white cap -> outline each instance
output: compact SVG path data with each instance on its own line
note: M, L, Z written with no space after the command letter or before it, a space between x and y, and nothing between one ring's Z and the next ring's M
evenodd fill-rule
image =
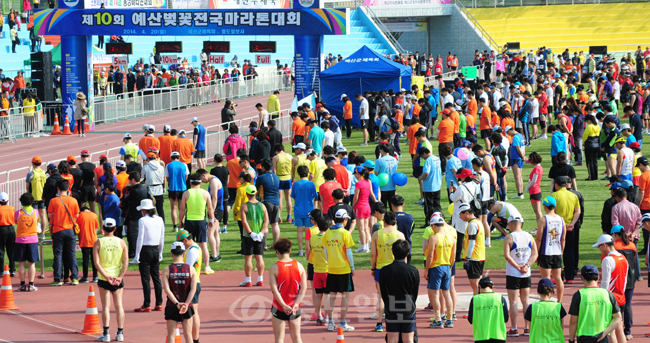
M509 125L505 127L504 132L506 132L506 133L511 130L513 129L512 126Z
M104 226L107 227L114 227L116 226L116 222L115 219L111 218L108 218L104 220Z
M463 109L459 106L455 106L455 110L457 111L461 111Z
M142 128L142 130L148 130L149 126L149 124L144 124Z
M126 133L123 135L123 139L131 139L132 137L130 133Z
M335 214L335 218L344 219L350 219L350 217L347 211L348 210L343 209L339 209Z
M347 152L347 150L344 146L340 146L339 148L338 146L337 153L343 152Z
M165 132L171 132L171 126L169 125L164 125L163 130Z
M148 130L150 132L154 132L155 130L155 126L153 125L148 125L147 131Z
M596 244L592 245L592 247L596 248L602 244L609 243L614 241L611 235L606 234L602 234L598 239Z
M470 205L467 203L461 203L458 208L458 213L460 213L466 211L470 211L471 209Z
M124 161L120 160L116 162L116 167L121 168L126 167L126 163Z
M620 130L631 129L630 125L626 123L624 124L622 124L620 128Z
M178 135L180 135L178 136L186 134L186 131L181 129L181 130L178 131Z
M343 100L344 97L348 97L347 96L346 94L342 94L340 99Z
M194 117L191 119L191 123L196 122L194 121L198 122L198 120L199 122L198 117Z
M304 143L300 142L293 146L294 149L299 149L306 150L306 145Z
M141 205L136 208L138 211L143 210L155 209L155 207L153 204L152 200L148 199L142 199L140 204Z
M522 216L512 215L508 218L508 222L515 221L519 221L517 222L523 223L523 219L520 217Z
M104 67L103 66L102 71L106 71L106 68Z
M430 219L429 224L432 225L443 225L445 224L444 219L440 214L439 212L435 212L437 213L433 213Z
M304 154L307 155L311 155L314 151L313 149L308 149L304 151Z
M171 249L169 250L176 250L185 251L185 247L184 243L179 241L176 241L171 244Z
M5 202L7 202L9 199L9 197L7 193L5 192L0 192L0 201Z
M170 155L172 157L176 156L179 157L180 157L180 153L176 151L172 151Z

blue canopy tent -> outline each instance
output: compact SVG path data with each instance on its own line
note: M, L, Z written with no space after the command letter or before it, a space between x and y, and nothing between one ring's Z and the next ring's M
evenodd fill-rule
M354 127L359 127L359 121L358 117L360 103L353 98L357 94L361 94L365 91L376 91L392 89L396 92L403 88L410 89L411 83L412 68L389 60L366 46L363 47L342 61L320 73L320 79L321 99L325 101L329 112L338 117L342 124L344 103L341 99L342 94L347 94L353 104L353 115L352 122Z

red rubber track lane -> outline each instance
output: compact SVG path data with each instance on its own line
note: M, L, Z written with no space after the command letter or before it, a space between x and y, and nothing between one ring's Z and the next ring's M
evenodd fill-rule
M156 126L156 136L162 135L163 126L167 124L173 128L189 130L193 128L190 122L192 117L198 117L202 125L206 127L221 124L221 110L224 106L223 102L144 117L126 121L97 126L94 134L90 133L84 138L80 138L76 135L68 136L56 136L20 139L14 145L6 141L0 145L0 172L31 166L31 160L33 156L40 156L44 162L63 159L70 155L78 156L81 150L86 149L93 153L122 146L122 133L115 132L141 132L142 125L149 124ZM257 116L258 112L254 106L258 103L262 103L265 108L269 94L254 97L236 99L238 115L234 119L240 119ZM293 98L293 93L286 91L280 93L281 109L289 109ZM136 143L139 135L135 134L134 139ZM13 175L10 179L17 179ZM100 132L110 132L104 134Z

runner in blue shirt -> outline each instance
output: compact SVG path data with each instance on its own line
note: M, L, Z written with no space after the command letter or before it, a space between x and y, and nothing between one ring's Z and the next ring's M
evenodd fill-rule
M441 163L440 158L432 154L430 150L426 147L421 149L419 153L425 160L422 174L419 178L422 182L423 197L424 203L424 213L426 218L430 218L433 213L441 211L440 200L441 196L440 194L442 173L441 168ZM427 220L425 218L425 223L424 227L428 226Z
M299 256L304 256L304 253L302 249L304 236L303 232L306 227L311 227L311 219L309 218L309 214L314 208L314 201L318 196L314 183L308 180L309 172L309 168L306 166L298 166L297 171L300 180L296 181L293 183L290 196L294 199L294 223L297 229L299 252Z
M271 172L272 168L272 162L268 159L263 159L261 162L262 173L256 180L255 185L258 190L258 195L261 192L263 200L263 205L266 207L270 224L272 229L273 239L274 243L279 238L280 234L279 220L280 222L280 198L279 194L280 186L280 182L279 178L276 174ZM266 247L266 240L264 240L265 244Z
M205 141L206 129L199 122L198 117L193 117L190 123L194 126L193 137L193 143L195 148L194 157L196 160L198 169L206 169L206 146Z
M398 160L394 157L389 155L390 148L387 142L380 145L381 156L375 164L375 174L379 175L385 173L388 175L388 182L384 186L380 186L381 194L381 200L385 207L388 208L388 203L393 195L395 195L396 186L392 179L393 175L397 172L398 164Z
M171 215L173 226L173 232L178 231L178 206L183 194L187 188L186 184L189 173L189 170L186 164L179 161L181 155L174 150L171 154L171 162L165 166L165 172L166 182L168 185L168 195L170 202L171 210L172 214Z
M307 141L312 145L312 149L320 156L322 152L323 148L323 142L325 135L323 129L318 126L316 120L312 119L308 119L307 124L310 128L309 135Z

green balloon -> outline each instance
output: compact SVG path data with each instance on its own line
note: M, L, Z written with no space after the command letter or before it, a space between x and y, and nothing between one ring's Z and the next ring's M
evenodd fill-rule
M379 185L381 186L385 186L389 181L389 177L387 173L382 173L378 175Z

